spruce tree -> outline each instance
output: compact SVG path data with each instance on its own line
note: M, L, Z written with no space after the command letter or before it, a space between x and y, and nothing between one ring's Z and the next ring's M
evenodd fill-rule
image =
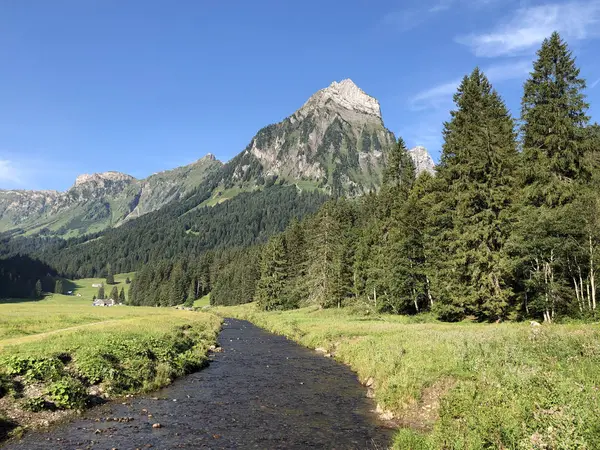
M444 142L441 163L438 169L438 201L434 241L440 252L437 267L437 297L436 310L442 319L455 320L474 313L489 319L501 318L507 314L512 294L508 281L508 257L505 246L511 231L509 213L514 193L517 158L516 141L513 122L505 105L482 72L476 68L470 75L464 77L454 97L456 108L451 114L451 120L444 125Z
M105 297L105 291L103 286L101 286L98 288L98 292L97 297L99 299L104 299Z
M126 284L130 284L131 282L130 278L128 276L125 281Z
M586 179L589 175L589 168L584 164L588 141L583 130L590 120L586 113L589 106L585 101L583 90L586 86L585 80L579 77L580 72L568 47L557 32L543 42L533 66L533 71L524 86L521 110L523 157L523 171L526 199L531 205L552 207L568 202L572 196L571 181Z
M35 290L34 295L35 293L35 298L41 298L42 296L42 285L41 280L38 279L35 284Z
M309 292L310 300L317 303L322 307L342 306L344 300L352 290L352 260L349 251L351 249L348 231L351 219L348 204L343 198L338 200L327 202L313 219L309 228L310 244L308 254L310 263L308 269L307 281Z
M179 262L174 265L168 281L168 294L161 304L163 306L173 306L185 303L188 290L188 283L183 262Z
M186 303L190 305L198 298L197 293L197 282L196 280L192 280L189 287L187 297Z
M548 322L553 321L557 312L568 309L570 299L579 296L574 290L573 271L576 266L580 267L573 242L582 247L581 211L576 210L578 193L583 192L582 186L589 183L591 176L589 152L591 140L586 128L589 119L586 113L588 108L583 92L586 82L580 76L572 54L558 33L553 33L551 37L545 40L537 53L532 72L524 87L521 112L522 156L523 160L521 178L522 192L518 215L518 221L512 244L513 252L516 261L515 272L520 278L523 291L524 314L538 315Z
M54 292L58 294L63 294L64 292L63 287L63 283L62 279L57 279L55 283L55 287Z
M112 291L111 289L110 297L108 297L116 302L119 300L119 294L117 286L113 286Z
M256 287L255 298L261 308L266 310L285 309L287 306L287 299L285 298L286 286L288 275L288 262L286 258L286 252L282 235L276 235L270 239L263 249L261 263L260 279L259 279Z
M119 295L119 301L121 304L125 304L126 300L124 288L121 288Z
M388 301L392 310L405 313L418 313L432 306L432 299L429 289L427 273L428 263L426 249L426 234L430 204L429 191L432 180L429 172L424 172L414 183L412 189L398 213L397 225L390 230L390 239L388 264L389 270L389 297Z
M107 264L107 273L106 282L109 286L110 285L114 284L114 275L112 271L112 268L110 264Z

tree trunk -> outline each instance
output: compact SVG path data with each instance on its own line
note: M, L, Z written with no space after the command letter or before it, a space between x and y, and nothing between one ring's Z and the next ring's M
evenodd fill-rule
M412 290L413 299L416 311L417 313L421 312L419 310L416 291L413 285Z
M434 304L430 289L430 281L428 277L426 275L426 289L427 295L430 305L431 308L433 308L433 304Z
M580 296L579 290L578 283L575 277L573 275L573 280L576 293L576 297L578 305L580 312L583 312L583 304L582 299Z
M591 292L592 310L595 311L596 307L596 296L595 283L594 260L594 251L591 234L589 237L589 241L590 263L590 276Z

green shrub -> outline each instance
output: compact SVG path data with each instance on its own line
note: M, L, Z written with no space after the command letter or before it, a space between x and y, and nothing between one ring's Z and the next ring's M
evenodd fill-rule
M78 380L71 378L64 378L50 385L47 392L50 398L59 409L80 409L85 406L88 396L84 385Z
M39 358L33 357L23 357L14 355L2 359L1 363L4 368L7 375L14 376L18 375L23 377L25 381L31 382L35 381L56 380L62 377L64 365L60 359L56 357L43 357Z
M22 405L23 409L33 412L39 412L45 410L43 409L48 409L48 402L42 397L34 397L28 399L24 401Z

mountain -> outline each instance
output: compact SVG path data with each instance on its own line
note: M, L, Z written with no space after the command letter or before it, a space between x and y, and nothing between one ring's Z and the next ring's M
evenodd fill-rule
M416 173L417 175L423 172L428 172L433 175L435 174L435 164L432 158L426 148L421 146L416 146L416 147L409 149L408 153L411 157L415 165Z
M242 186L256 180L259 184L270 179L277 179L291 183L302 182L302 186L324 189L329 194L355 196L379 188L385 152L396 142L393 133L384 127L379 102L361 90L350 79L334 82L328 87L317 92L294 114L280 122L261 129L243 152L231 161L228 172L223 181L225 187Z
M246 149L224 165L210 154L190 165L159 173L142 180L117 172L79 175L73 187L65 192L45 191L0 190L0 232L11 231L15 234L36 234L67 237L73 237L98 232L160 209L171 202L190 197L180 213L185 214L191 210L220 203L242 193L266 189L273 185L295 185L300 192L317 190L332 195L357 196L379 188L386 153L396 142L394 135L384 125L378 101L364 92L350 80L335 82L311 96L301 108L281 122L262 128L251 140ZM433 173L433 160L422 146L410 150L418 172L425 170Z
M190 165L158 173L139 181L132 176L116 172L85 174L78 176L73 186L65 192L49 191L0 190L0 231L17 230L30 234L34 233L73 236L102 230L110 226L117 226L128 220L158 209L171 201L183 198L204 181L207 176L221 168L223 164L210 154Z

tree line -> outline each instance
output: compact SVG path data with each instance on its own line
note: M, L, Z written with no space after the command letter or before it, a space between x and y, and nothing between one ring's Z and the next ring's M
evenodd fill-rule
M441 320L454 321L470 316L485 321L531 318L552 322L561 317L587 317L595 314L597 307L596 291L600 237L600 126L590 124L584 92L586 84L565 41L556 32L542 43L523 92L518 126L501 97L479 68L463 78L454 96L455 106L443 128L443 150L435 177L425 173L415 179L414 167L401 138L387 157L382 189L355 202L342 199L327 201L315 215L290 224L283 233L273 236L265 245L245 250L249 256L260 252L259 273L248 265L237 264L241 256L220 268L223 291L231 288L228 304L255 300L266 310L294 308L306 304L336 307L363 301L380 311L412 314L430 310ZM240 280L257 280L240 293Z
M26 256L19 255L4 259L0 259L0 299L13 298L28 298L37 299L42 298L44 292L52 292L55 287L56 279L56 271L49 266L39 261Z

